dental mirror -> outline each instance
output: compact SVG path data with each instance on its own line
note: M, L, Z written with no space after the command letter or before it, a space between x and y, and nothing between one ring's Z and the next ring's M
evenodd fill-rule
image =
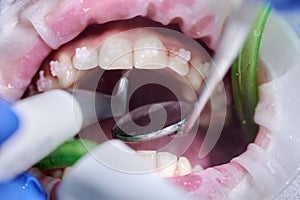
M185 120L184 118L190 109L192 104L185 102L167 101L163 102L154 104L150 104L139 107L131 111L121 118L115 124L112 129L112 136L121 140L129 142L145 141L148 140L158 138L172 134L177 131L182 124Z

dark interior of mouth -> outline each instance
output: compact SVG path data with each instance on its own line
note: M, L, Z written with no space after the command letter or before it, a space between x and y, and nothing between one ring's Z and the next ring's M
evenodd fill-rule
M183 155L187 157L193 166L199 164L205 168L226 163L230 161L230 159L240 154L245 151L247 145L245 141L236 117L233 110L227 112L233 112L230 122L224 126L221 136L213 149L205 158L201 159L198 158L198 154L207 130L207 127L198 127L197 136L193 142ZM132 94L132 98L129 102L129 110L132 110L143 105L168 101L178 100L172 91L166 87L156 84L146 84L138 89ZM104 93L111 94L115 85L120 78L126 71L122 70L105 71L104 73L99 68L94 71L97 71L103 73L97 87L97 90ZM164 138L153 140L148 142L130 143L128 145L137 150L154 150L159 149L172 141L173 138L168 136ZM107 23L103 25L90 25L83 33L78 36L78 38L85 37L90 34L91 30L98 29L104 30L109 28L112 24L120 29L124 28L128 29L132 23L126 23L126 26L123 21L119 22ZM162 25L156 22L150 21L150 20L138 17L134 19L134 27L142 27L146 24L149 26L161 27ZM105 133L108 138L111 139L111 129L115 121L111 119L99 122ZM157 76L157 74L164 75L174 82L178 81L178 77L174 78L175 76L168 74L169 70L154 70L152 71L148 71L149 75ZM81 138L86 137L90 139L94 133L86 129L80 135ZM175 30L179 30L178 25L170 25L166 27ZM82 84L81 88L88 89L88 84ZM38 75L37 74L33 79L34 84L36 82ZM199 40L198 42L205 47L204 43ZM24 95L26 97L29 93L29 89ZM208 53L213 53L207 47ZM91 73L95 75L96 73Z
M226 123L219 139L217 143L209 154L205 158L199 159L198 154L204 138L206 134L208 127L203 126L199 126L195 140L193 142L183 155L188 158L193 166L200 165L205 168L223 164L228 162L233 158L239 155L246 150L247 143L246 143L238 122L237 116L233 113L228 123ZM179 101L174 93L166 87L156 84L147 84L142 86L132 93L129 103L129 112L144 105L152 104L170 101ZM111 71L105 71L98 84L98 91L104 92L108 94L112 94L114 86L126 71L122 70L115 70ZM113 139L111 130L115 123L119 118L104 120L99 122L100 126L104 131L107 137L102 140L99 137L98 133L93 132L93 128L85 130L80 133L80 138L87 139L91 139L100 143L107 139ZM135 150L159 150L172 142L173 138L169 136L142 142L132 142L126 143ZM151 80L151 76L155 76L159 75L167 77L171 82L178 83L178 77L167 69L163 70L133 70L133 73L147 73ZM167 151L176 154L178 153L171 147ZM234 112L232 105L231 108L229 112ZM207 109L203 116L210 112ZM181 145L185 145L184 140L183 140ZM229 77L224 78L228 79Z

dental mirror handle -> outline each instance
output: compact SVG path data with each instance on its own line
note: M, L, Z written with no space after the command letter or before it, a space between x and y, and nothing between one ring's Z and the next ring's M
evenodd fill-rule
M240 8L233 14L229 20L227 25L222 36L214 58L211 67L210 73L204 88L200 91L199 95L186 119L179 131L179 134L184 134L189 132L193 127L195 123L206 104L217 85L223 78L226 74L230 67L233 61L236 57L244 42L247 36L251 26L256 16L260 3L255 1L244 0L241 4Z

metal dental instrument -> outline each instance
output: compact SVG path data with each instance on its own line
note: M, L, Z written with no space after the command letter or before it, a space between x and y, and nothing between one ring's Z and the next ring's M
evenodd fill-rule
M244 0L239 7L230 18L225 28L211 65L211 69L207 81L186 117L176 123L173 124L156 131L150 133L146 130L138 135L127 131L126 134L121 134L115 133L113 128L113 136L124 141L132 142L143 141L161 137L168 135L174 135L174 131L178 131L176 135L183 135L189 133L193 127L195 123L210 97L211 94L218 84L229 70L232 63L238 54L239 50L241 49L250 29L251 26L256 16L258 9L261 4L257 1Z
M127 97L128 87L128 80L126 77L122 77L119 81L116 86L116 91L114 96L108 95L103 93L85 90L77 89L68 91L73 95L80 105L82 113L83 119L83 127L90 125L100 120L106 119L112 117L112 116L117 117L125 114L126 110ZM113 108L113 113L112 111Z

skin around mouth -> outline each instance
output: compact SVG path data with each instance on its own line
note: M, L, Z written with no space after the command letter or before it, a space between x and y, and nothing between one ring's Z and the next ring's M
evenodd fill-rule
M89 25L94 23L101 24L112 21L130 19L136 16L143 16L166 25L173 23L178 23L181 31L192 38L201 38L209 48L215 49L224 23L232 8L222 1L217 0L208 2L202 1L180 1L176 2L162 1L158 2L154 1L133 1L126 1L84 1L52 1L47 3L40 1L33 3L24 1L11 5L0 21L1 25L6 24L5 28L6 32L2 33L4 39L0 44L0 51L5 53L0 55L0 93L3 98L10 101L15 101L21 97L30 84L33 77L48 54L52 51L71 41ZM249 145L246 152L235 158L228 163L201 171L194 172L188 175L170 179L170 181L178 185L186 191L198 197L209 199L217 199L251 197L248 193L254 192L253 197L264 197L277 189L267 184L281 183L287 176L282 168L281 163L272 156L269 148L272 143L272 130L267 124L261 127L255 142ZM261 88L261 102L258 109L265 111L264 103L268 101L268 85ZM52 189L57 187L57 180L43 181ZM21 33L28 38L25 42L17 33ZM14 8L18 17L11 17ZM258 120L262 122L261 115L257 115ZM272 169L278 172L275 178ZM271 167L266 166L265 162L270 163ZM26 8L21 13L20 8ZM261 170L266 173L257 173ZM9 23L4 21L9 18ZM49 182L53 183L51 188Z

